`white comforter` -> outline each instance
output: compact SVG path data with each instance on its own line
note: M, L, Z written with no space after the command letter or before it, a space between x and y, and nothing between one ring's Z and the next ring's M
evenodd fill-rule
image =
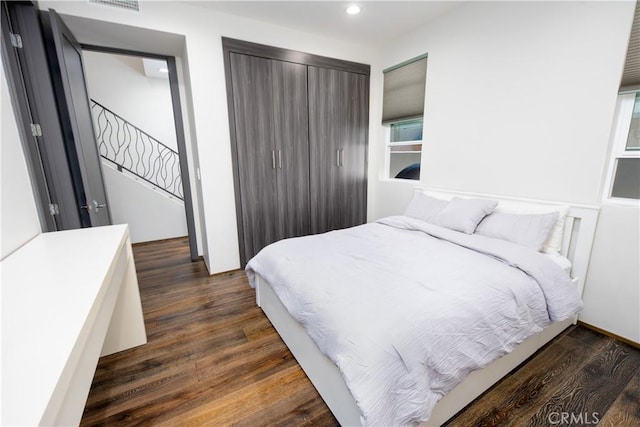
M319 349L337 365L361 411L365 425L408 425L427 420L436 402L474 370L484 367L551 322L563 320L577 313L582 307L581 299L566 273L554 263L541 254L511 243L476 235L467 235L406 217L389 217L374 223L318 235L284 240L266 247L247 264L246 271L253 287L256 272L266 279L292 316L302 324Z

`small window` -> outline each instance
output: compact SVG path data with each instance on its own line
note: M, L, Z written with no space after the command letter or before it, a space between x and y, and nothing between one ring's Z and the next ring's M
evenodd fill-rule
M388 132L386 151L387 164L386 173L387 177L393 179L401 179L420 180L420 174L423 131L423 122L427 65L427 55L423 55L384 70L383 112L382 124L389 127Z
M421 119L407 122L393 123L390 126L390 136L387 149L389 162L389 178L420 180L420 173L422 146L422 138L423 122Z
M630 35L625 64L623 70L616 111L611 154L606 181L605 192L606 198L624 203L630 203L637 205L640 198L640 68L638 58L638 47L640 43L640 2L636 2L633 22Z
M629 130L625 147L625 151L633 151L640 150L640 92L637 92L635 95L634 103L631 115Z
M616 122L616 127L614 132L611 163L609 169L608 177L607 196L612 199L617 199L621 200L630 199L640 200L640 92L619 95Z

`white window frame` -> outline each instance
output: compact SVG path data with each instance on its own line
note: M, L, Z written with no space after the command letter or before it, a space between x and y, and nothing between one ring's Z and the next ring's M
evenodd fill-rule
M421 181L422 175L422 153L424 134L424 119L417 119L394 122L384 126L386 134L385 135L385 177L387 180L404 182L412 182L416 183ZM421 156L421 165L420 176L418 180L406 179L392 177L390 176L391 156L391 148L405 145L420 145L421 147L420 151L411 151L407 153L415 154L419 153ZM423 139L410 141L391 142L391 128L393 124L397 124L405 122L414 122L419 120L422 121L423 131L422 129Z
M629 133L635 100L636 92L620 94L618 97L616 108L615 122L612 137L612 144L604 189L603 201L634 206L640 206L640 199L634 199L615 197L611 196L617 164L617 159L626 158L640 158L640 150L627 150L626 146Z

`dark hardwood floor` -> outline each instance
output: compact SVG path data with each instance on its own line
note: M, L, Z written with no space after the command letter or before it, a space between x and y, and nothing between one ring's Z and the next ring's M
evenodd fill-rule
M134 246L134 251L148 338L147 345L102 358L99 362L81 425L146 425L335 426L337 422L260 309L255 304L255 292L249 287L244 272L237 271L209 277L203 262L190 263L186 238ZM452 419L447 426L540 426L559 425L640 426L640 350L579 326L570 328Z

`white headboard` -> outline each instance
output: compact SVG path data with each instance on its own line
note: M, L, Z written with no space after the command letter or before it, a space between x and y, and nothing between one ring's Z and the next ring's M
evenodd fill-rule
M414 191L424 193L437 198L448 200L456 196L466 198L485 198L503 202L523 204L529 204L533 206L568 206L569 210L565 222L561 254L570 260L572 264L571 276L575 281L579 291L582 296L594 238L600 208L598 206L566 203L520 198L446 190L432 188L416 187Z

